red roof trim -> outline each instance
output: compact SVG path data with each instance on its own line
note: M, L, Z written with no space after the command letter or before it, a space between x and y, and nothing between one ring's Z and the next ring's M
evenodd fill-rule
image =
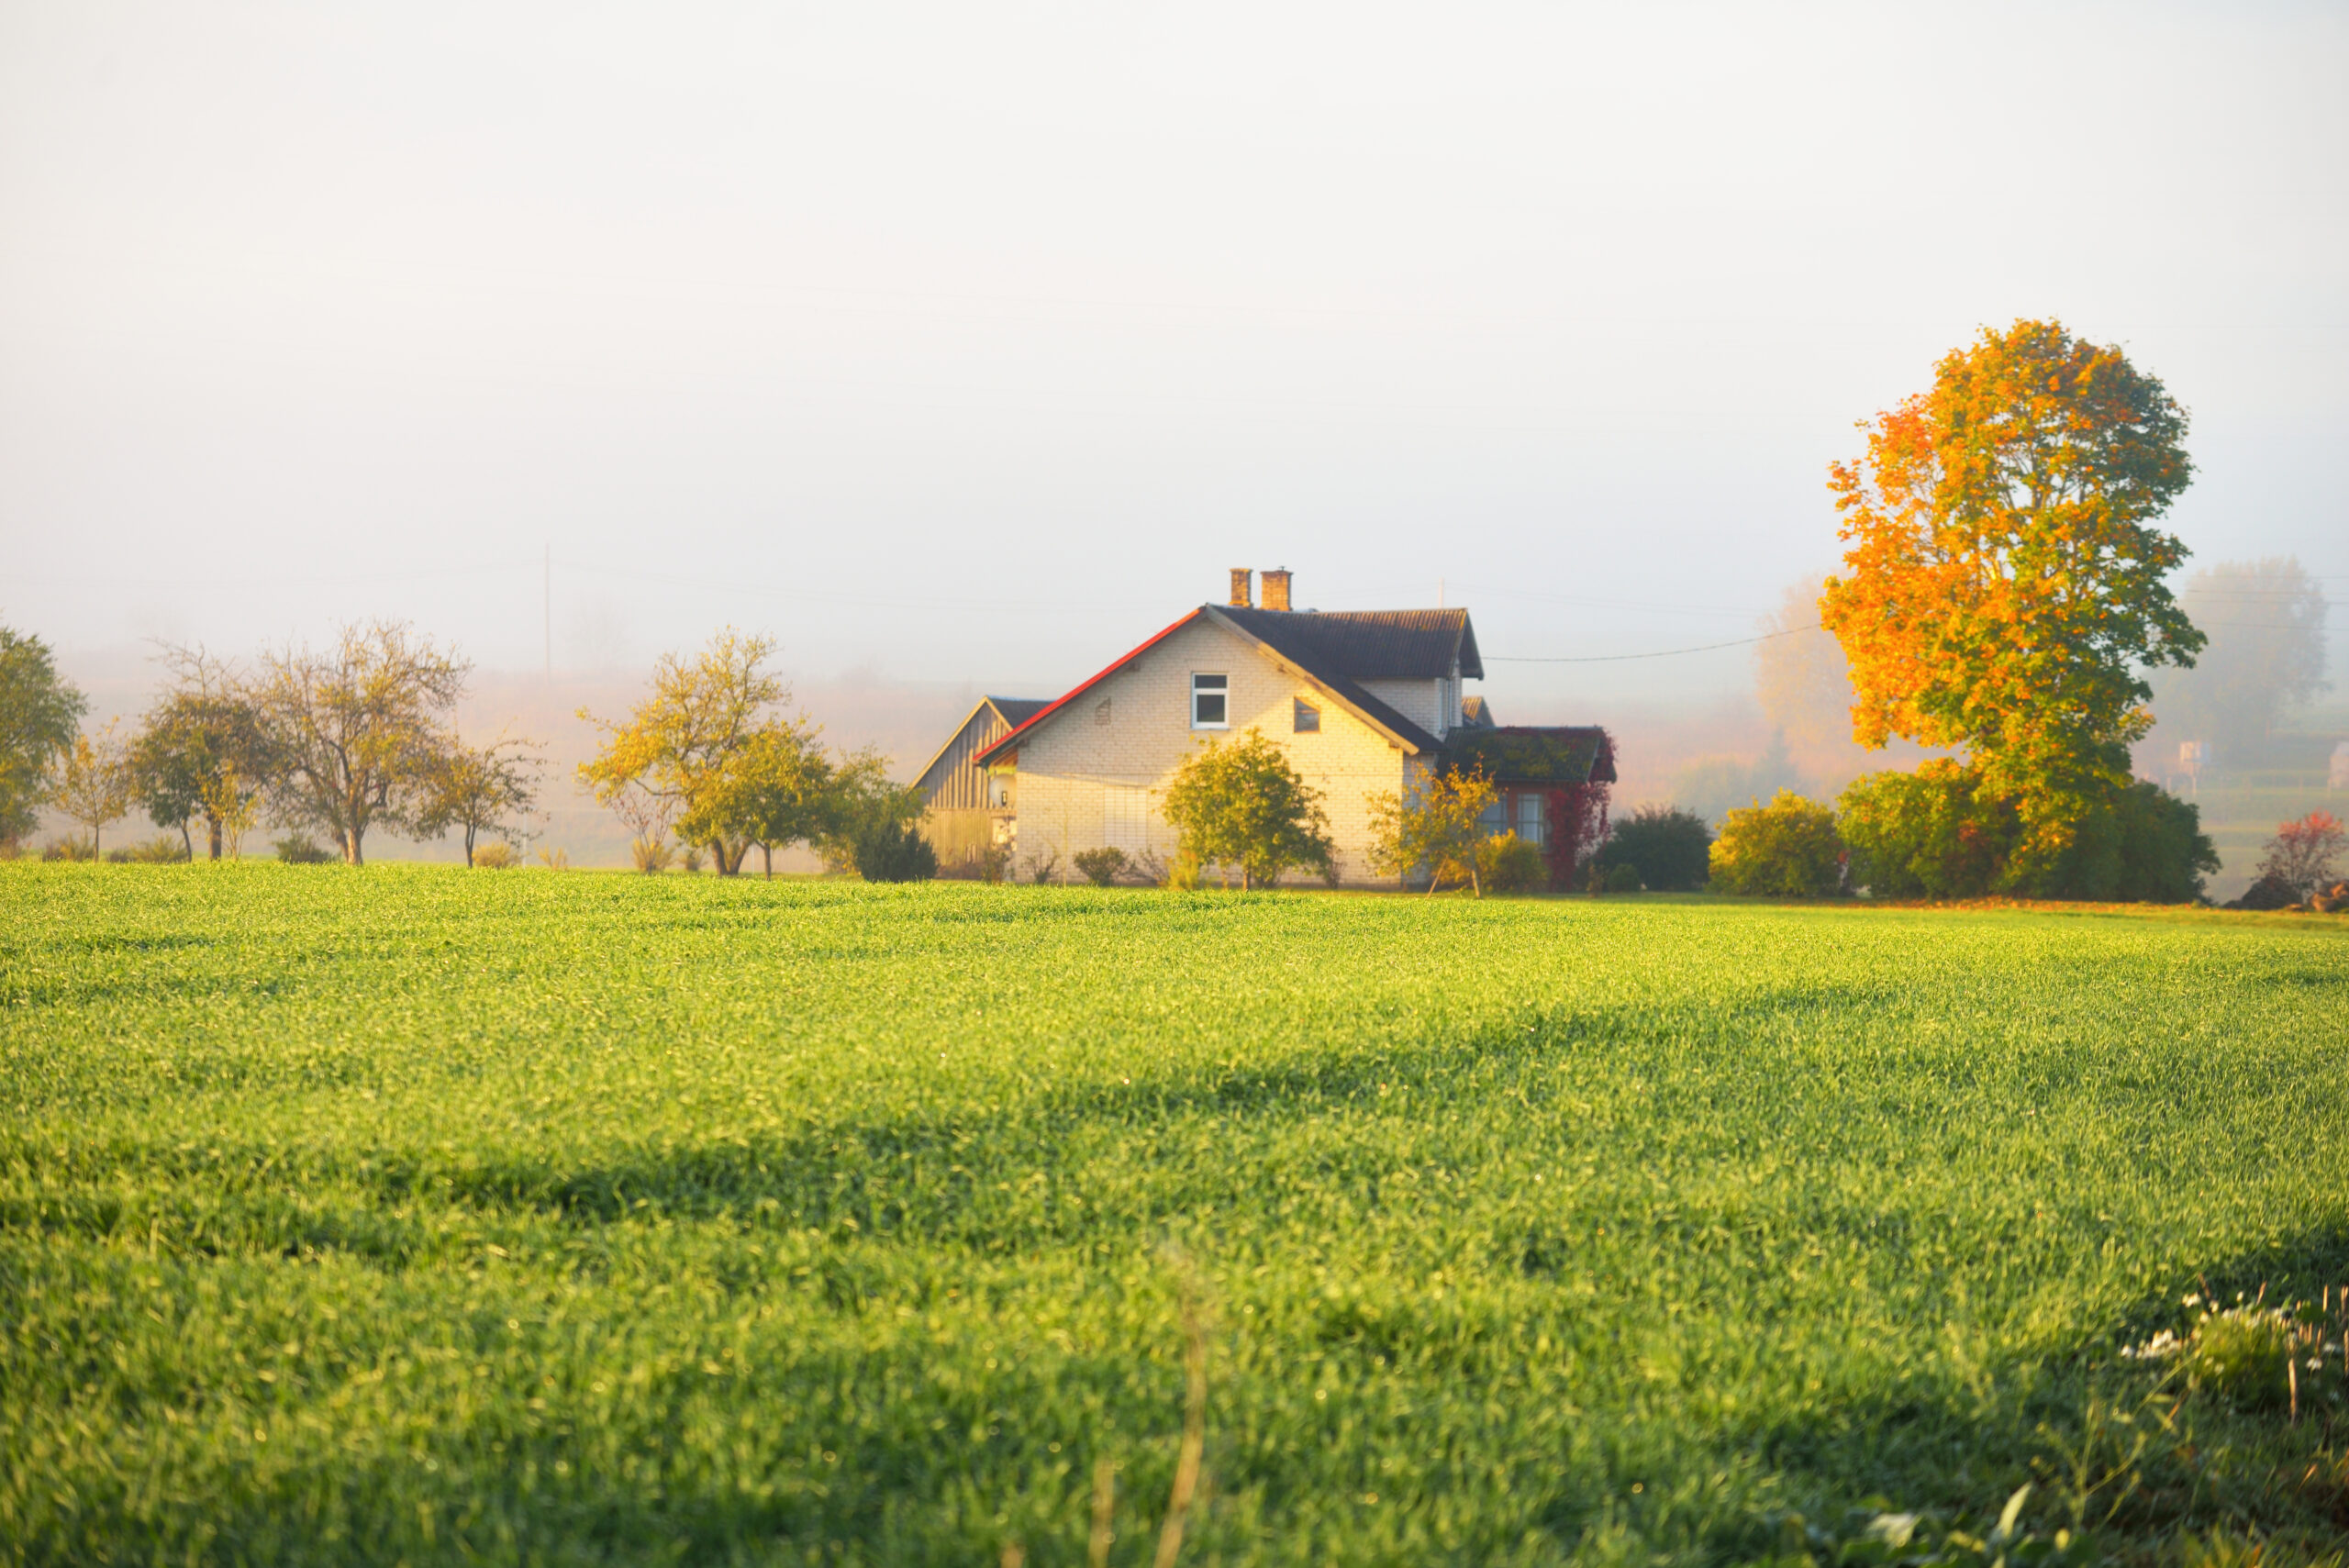
M1076 686L979 753L974 760L974 765L988 766L1005 751L1016 749L1022 738L1129 663L1177 631L1204 617L1205 609L1192 610Z

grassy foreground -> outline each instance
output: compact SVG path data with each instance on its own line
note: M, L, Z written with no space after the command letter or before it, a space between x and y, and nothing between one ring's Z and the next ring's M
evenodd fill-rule
M2177 1322L2195 1283L2310 1296L2349 1279L2349 923L2171 916L841 885L402 868L0 866L0 1562L1085 1562L1099 1461L1114 1462L1111 1562L1152 1561L1184 1430L1186 1293L1208 1352L1203 1487L1181 1549L1184 1562L1744 1562L1884 1507L1984 1521L2025 1480L2034 1526L2087 1523L2108 1551L2154 1561L2217 1529L2270 1535L2270 1564L2321 1556L2349 1530L2349 1421L2314 1395L2298 1420L2167 1386L2118 1348Z

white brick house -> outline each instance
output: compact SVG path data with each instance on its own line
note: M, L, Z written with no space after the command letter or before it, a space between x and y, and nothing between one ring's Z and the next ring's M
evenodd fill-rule
M1284 750L1307 783L1320 792L1343 884L1396 886L1370 869L1369 795L1413 790L1442 763L1448 740L1467 726L1490 728L1482 702L1464 699L1463 683L1484 676L1472 623L1465 609L1330 613L1290 610L1288 573L1264 572L1264 606L1252 605L1252 573L1234 570L1232 603L1192 610L974 754L972 765L989 771L1015 851L1024 863L1056 856L1061 877L1074 876L1074 856L1104 844L1173 860L1176 839L1158 809L1165 785L1199 744L1255 729Z

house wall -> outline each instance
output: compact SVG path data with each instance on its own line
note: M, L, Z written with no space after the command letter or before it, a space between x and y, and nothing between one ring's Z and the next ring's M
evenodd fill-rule
M1074 878L1074 854L1108 843L1172 860L1176 837L1159 813L1160 794L1200 740L1237 737L1252 726L1286 751L1307 783L1322 793L1342 883L1393 886L1369 868L1368 794L1415 785L1420 770L1399 748L1260 649L1208 622L1186 626L1093 689L1021 743L1018 762L1017 850L1023 865L1044 851L1057 852L1063 879ZM1195 732L1190 727L1190 676L1197 673L1228 675L1230 729ZM1295 734L1292 705L1300 695L1321 710L1319 733ZM1310 884L1311 873L1291 879Z
M932 810L924 813L917 828L937 855L941 875L952 877L979 875L981 859L988 848L998 841L1006 814L984 809Z
M1361 681L1357 684L1409 720L1441 739L1460 722L1460 683L1451 680L1419 680L1376 679Z

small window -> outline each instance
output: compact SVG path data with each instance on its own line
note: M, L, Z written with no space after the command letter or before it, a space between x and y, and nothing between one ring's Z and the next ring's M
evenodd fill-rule
M1497 795L1484 806L1479 817L1479 829L1481 834L1487 837L1497 836L1507 830L1507 812L1505 797Z
M1294 701L1294 731L1299 733L1319 732L1321 727L1319 708L1299 698Z
M1195 674L1192 678L1192 727L1196 728L1228 728L1228 677L1223 674Z
M1526 842L1538 845L1543 843L1544 817L1544 802L1540 793L1523 793L1517 795L1517 836Z

